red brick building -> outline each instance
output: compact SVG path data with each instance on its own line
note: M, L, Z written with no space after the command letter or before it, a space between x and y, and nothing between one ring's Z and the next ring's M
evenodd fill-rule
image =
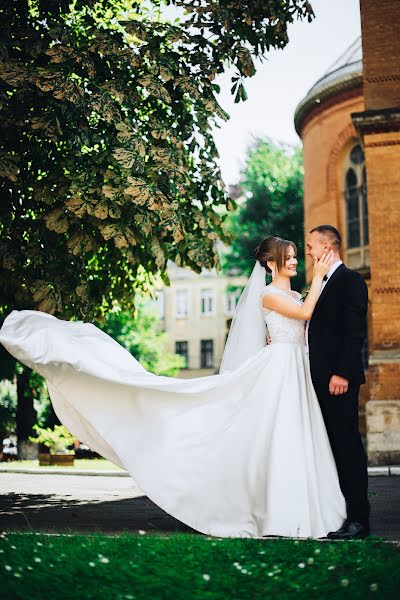
M304 216L306 233L316 225L329 222L342 232L344 242L343 257L347 266L360 272L368 283L370 304L368 342L365 346L365 362L367 369L367 384L363 387L360 406L360 423L366 435L370 463L400 463L400 269L397 264L397 248L400 238L400 4L397 0L361 0L362 39L356 40L316 83L296 108L295 125L304 145Z

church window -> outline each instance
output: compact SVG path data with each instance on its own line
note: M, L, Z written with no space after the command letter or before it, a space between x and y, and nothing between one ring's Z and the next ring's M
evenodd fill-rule
M346 232L346 239L347 261L350 268L360 269L369 266L369 256L368 207L366 173L364 152L361 146L358 142L350 150L345 160L344 169L344 189Z

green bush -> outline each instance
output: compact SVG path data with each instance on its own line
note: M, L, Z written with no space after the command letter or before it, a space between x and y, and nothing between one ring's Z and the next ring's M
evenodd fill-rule
M73 452L69 448L74 442L74 437L63 425L55 425L54 429L46 428L42 428L36 425L32 428L37 432L38 437L30 437L29 440L35 443L42 444L49 448L51 454L58 454L56 453L68 454Z
M10 432L16 429L16 417L17 399L16 386L10 381L4 380L0 382L0 437L4 438Z

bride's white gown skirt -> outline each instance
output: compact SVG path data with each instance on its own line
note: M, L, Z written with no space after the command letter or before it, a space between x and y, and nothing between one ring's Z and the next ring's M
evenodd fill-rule
M168 513L200 532L217 536L254 537L268 535L319 538L340 527L346 515L344 499L339 486L336 468L318 403L311 381L308 361L302 344L294 343L278 343L267 346L234 372L187 380L153 375L145 370L127 351L94 325L63 321L36 311L14 311L7 318L0 332L0 341L13 356L45 377L55 411L62 422L77 438L117 465L125 468L147 496Z

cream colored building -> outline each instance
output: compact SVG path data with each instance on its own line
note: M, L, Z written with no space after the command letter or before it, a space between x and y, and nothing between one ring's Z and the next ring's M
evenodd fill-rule
M218 372L229 326L238 298L247 281L246 276L218 274L215 270L209 271L205 270L200 274L196 274L191 270L178 267L172 262L168 262L168 272L171 285L162 287L157 294L157 302L160 318L160 326L168 333L169 346L168 351L186 356L187 367L181 371L179 376L184 378L204 376Z

